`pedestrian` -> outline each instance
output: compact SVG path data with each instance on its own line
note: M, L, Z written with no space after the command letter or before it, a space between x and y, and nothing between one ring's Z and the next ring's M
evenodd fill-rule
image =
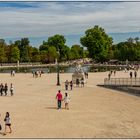
M114 77L116 74L116 70L114 70Z
M70 98L68 94L66 93L65 92L65 96L63 100L65 104L65 109L69 110L69 106Z
M10 88L11 96L13 96L13 92L14 88L12 83L11 82Z
M6 112L6 115L4 120L5 122L5 135L7 132L7 127L9 127L10 131L9 133L12 133L11 125L11 121L9 112Z
M12 71L12 76L15 76L15 70Z
M35 77L35 72L33 70L32 73L33 77Z
M4 88L5 96L7 96L8 87L6 82Z
M0 88L0 93L2 97L3 95L4 87L3 83L1 83Z
M68 87L69 83L67 79L65 82L65 90L68 90Z
M132 78L133 74L131 70L130 73L130 78Z
M79 82L80 83L79 79L76 79L76 86L80 87L79 86Z
M57 109L61 109L62 96L62 94L60 90L59 90L56 96L57 102Z
M85 74L85 78L88 79L88 72L83 73Z
M88 71L87 74L86 73L87 76L87 80L88 78Z
M111 74L109 71L108 78L110 81Z
M135 71L134 74L135 78L137 78L137 71Z
M42 74L41 70L40 69L39 74L40 78Z
M84 78L82 76L81 81L81 87L84 87Z
M70 81L70 88L72 91L73 87L73 83L74 82Z

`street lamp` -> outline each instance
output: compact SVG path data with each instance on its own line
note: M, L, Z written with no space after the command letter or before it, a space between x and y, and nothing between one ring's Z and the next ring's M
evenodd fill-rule
M59 76L60 72L59 61L58 59L57 64L57 86L60 86L60 74ZM59 55L59 50L58 53Z

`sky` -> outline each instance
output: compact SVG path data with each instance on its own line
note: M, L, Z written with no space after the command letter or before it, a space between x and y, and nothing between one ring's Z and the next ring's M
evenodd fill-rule
M123 33L140 32L140 2L100 2L95 2L0 2L0 38L7 39L12 39L16 38L29 37L34 43L38 41L36 40L46 39L46 41L48 36L52 36L56 34L60 34L65 35L67 39L71 38L71 40L67 40L72 43L72 38L76 43L80 41L75 38L80 39L76 36L83 36L85 31L89 28L91 28L98 25L105 29L106 33L110 34L119 33Z

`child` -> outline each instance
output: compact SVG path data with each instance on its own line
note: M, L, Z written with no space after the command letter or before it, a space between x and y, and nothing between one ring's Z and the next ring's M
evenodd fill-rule
M11 125L11 121L9 112L6 112L6 115L4 120L5 122L5 134L8 132L6 131L8 126L10 130L9 134L10 133L12 133Z
M67 93L65 93L65 96L63 100L65 103L65 109L67 109L68 111L69 107L70 98Z

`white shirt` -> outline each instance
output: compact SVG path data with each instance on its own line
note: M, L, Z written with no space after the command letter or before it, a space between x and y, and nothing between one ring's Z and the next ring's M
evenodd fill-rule
M10 117L6 117L5 120L6 118L5 124L11 124L11 122Z
M70 97L69 96L65 96L64 98L64 102L67 103L71 102L70 101Z

